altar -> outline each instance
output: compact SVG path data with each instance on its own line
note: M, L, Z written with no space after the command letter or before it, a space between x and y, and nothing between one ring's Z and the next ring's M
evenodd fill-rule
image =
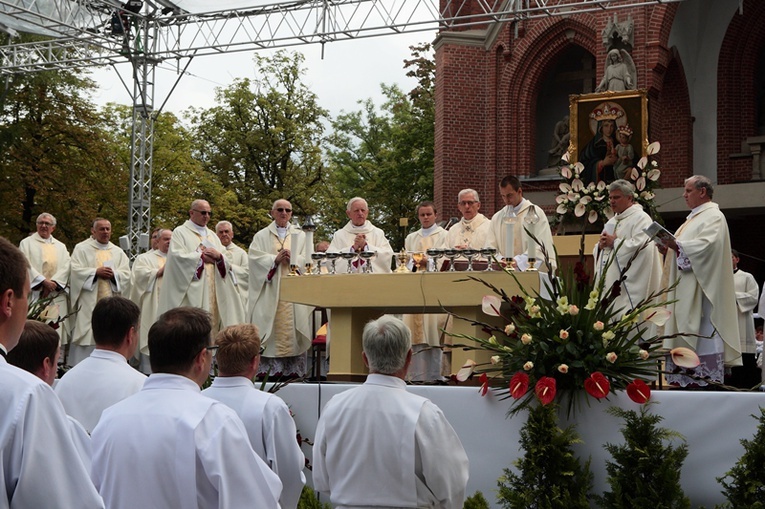
M765 406L765 393L691 392L669 391L653 391L651 411L665 417L660 426L676 430L686 438L689 453L684 463L681 482L686 495L690 498L692 507L703 505L710 509L724 501L717 478L729 470L744 452L739 439L751 439L756 431L757 420L750 415L760 416L759 406ZM519 450L520 429L526 421L526 413L522 412L511 418L506 417L511 401L501 401L491 393L482 398L477 387L410 386L409 391L428 398L440 407L460 438L470 460L470 475L466 494L471 495L480 490L494 509L500 507L496 500L497 480L523 452ZM575 422L577 431L583 440L575 449L580 459L592 458L591 466L594 476L594 493L601 494L607 489L605 463L612 458L602 446L607 443L622 444L623 438L619 431L622 422L605 411L612 404L628 410L638 410L639 406L630 400L624 392L608 396L610 401L598 402L590 398L590 406L585 405ZM293 383L278 391L293 412L298 430L303 437L312 440L322 408L333 395L352 388L354 384L314 383ZM303 453L312 460L311 446L303 445ZM310 485L310 471L305 471Z
M512 276L502 271L474 272L446 272L395 273L391 274L341 274L286 277L282 279L280 298L285 301L328 309L330 313L330 379L361 381L367 372L361 356L361 338L364 325L370 320L385 314L410 313L435 313L448 311L467 320L451 318L450 332L454 334L488 337L474 321L488 322L492 319L481 311L482 296L493 293L491 289L480 282L468 278L474 277L505 290L509 296L519 294L518 285ZM456 372L468 358L481 362L489 362L489 353L482 351L465 351L454 348L452 352L452 371ZM529 293L539 290L539 272L520 272L515 275ZM453 343L467 343L462 339L455 339Z

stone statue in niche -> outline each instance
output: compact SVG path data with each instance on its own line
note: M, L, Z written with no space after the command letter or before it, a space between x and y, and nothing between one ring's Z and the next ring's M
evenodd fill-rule
M630 53L634 43L634 23L630 15L625 22L619 22L615 13L613 19L609 19L607 24L602 33L603 43L607 51L607 57L603 77L595 92L637 90L637 76L636 67Z
M612 49L608 53L606 61L606 65L603 77L595 92L636 90L636 67L629 53L625 50Z
M548 167L558 166L563 156L568 149L570 140L570 134L569 115L565 115L561 120L556 123L554 130L550 149L548 151L549 155L548 160Z

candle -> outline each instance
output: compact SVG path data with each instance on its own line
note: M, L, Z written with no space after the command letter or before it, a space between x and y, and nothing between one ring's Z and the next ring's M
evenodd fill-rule
M507 260L512 260L514 254L514 229L517 217L512 206L506 206L506 212L503 219L504 237L504 244L502 252L503 257Z

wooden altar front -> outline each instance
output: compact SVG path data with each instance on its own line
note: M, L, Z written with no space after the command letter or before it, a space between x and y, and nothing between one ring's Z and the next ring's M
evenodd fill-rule
M445 310L467 320L451 318L451 333L482 337L488 337L479 326L472 325L472 321L488 322L490 317L481 312L482 297L493 292L481 282L467 279L472 276L503 289L511 296L520 293L514 278L503 272L432 272L381 274L348 274L299 276L282 278L280 299L290 302L330 309L330 361L329 376L335 380L362 380L367 372L363 362L361 340L363 327L370 320L385 314L441 313ZM481 351L465 351L456 348L452 352L452 371L456 372L468 358L480 363L489 361L488 353ZM520 283L531 293L539 289L539 273L516 273ZM454 343L468 344L467 340L455 338Z

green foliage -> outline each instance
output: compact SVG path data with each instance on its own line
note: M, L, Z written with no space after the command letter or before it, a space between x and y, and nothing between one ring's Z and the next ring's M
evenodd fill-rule
M54 236L71 246L89 236L92 220L99 215L110 219L115 233L124 231L127 221L127 170L115 156L113 140L104 129L102 119L96 107L87 98L96 85L80 71L51 71L16 75L8 83L8 88L0 103L0 200L4 205L4 213L0 222L0 233L15 243L34 230L36 217L43 211L51 213L59 220ZM22 35L22 40L32 41L40 38Z
M481 491L477 491L473 496L467 497L463 505L463 509L489 509L489 505L487 501Z
M688 452L685 443L676 447L664 443L676 439L684 440L680 434L672 430L656 427L664 419L660 416L648 413L649 404L641 406L640 413L615 407L608 408L609 413L624 420L625 424L621 431L625 441L623 445L605 444L605 448L611 455L614 461L608 461L606 467L608 481L611 491L595 497L603 509L683 509L691 507L689 498L685 496L680 484L681 469Z
M741 439L740 441L745 451L734 467L725 474L725 476L717 479L723 487L723 492L729 504L723 507L761 509L765 508L765 478L762 472L765 461L765 408L760 407L760 417L753 415L751 416L759 420L758 429L752 440Z
M530 406L527 422L520 431L520 443L525 456L515 461L514 466L519 470L518 475L507 468L498 481L498 498L503 507L510 509L589 509L588 494L592 486L592 476L589 459L583 466L574 455L572 448L573 444L581 442L572 425L562 430L557 423L557 404Z
M363 110L339 115L332 124L334 132L327 140L331 187L326 188L326 201L319 208L327 214L321 221L335 230L347 222L344 212L347 200L354 196L363 196L370 206L369 220L386 232L394 249L400 249L408 230L399 226L399 220L406 217L412 229L417 223L415 208L419 202L431 198L433 190L434 118L434 102L433 97L435 69L432 59L428 58L430 45L411 47L414 58L405 62L405 67L410 69L407 74L418 79L418 86L407 95L396 86L381 85L386 101L379 111L371 100L361 102Z
M316 494L312 488L306 485L302 490L300 498L298 502L297 509L332 509L331 504L320 502Z
M239 79L229 86L218 90L216 95L217 105L208 109L190 109L189 114L195 141L194 156L210 176L224 191L223 195L209 198L216 211L216 218L232 221L236 240L247 246L255 233L272 221L268 214L275 199L285 198L292 203L295 219L317 211L316 196L325 177L321 154L321 144L327 112L318 106L317 97L301 82L303 58L302 54L280 51L271 57L255 56L255 79Z

